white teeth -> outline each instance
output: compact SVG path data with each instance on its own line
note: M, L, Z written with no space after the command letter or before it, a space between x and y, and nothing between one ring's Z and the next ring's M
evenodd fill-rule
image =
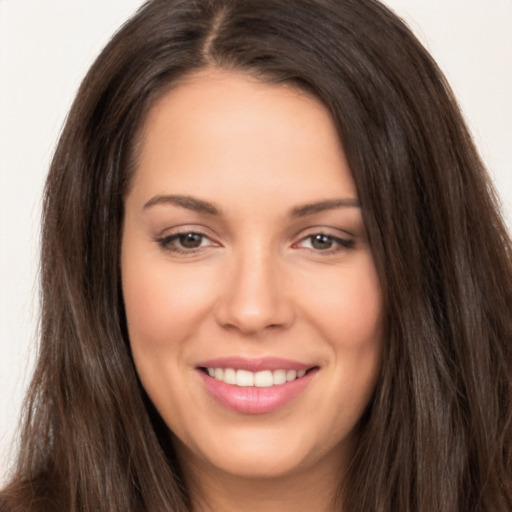
M272 371L270 370L264 370L256 372L241 369L237 370L230 368L215 368L209 367L207 370L208 375L213 378L231 385L236 385L242 387L269 387L275 385L280 385L297 379L302 377L306 374L306 370L288 370L280 369Z
M295 370L288 370L286 373L286 379L288 382L296 379L297 377L297 371Z
M284 370L275 370L273 373L273 384L276 385L284 384L286 381L286 371Z
M237 386L246 387L254 386L254 373L249 371L243 370L237 370L236 375L236 384Z
M236 384L236 374L235 370L231 368L228 368L224 370L224 376L223 380L228 384L232 385Z
M254 375L254 383L255 387L269 387L273 385L273 376L271 371L267 370L263 371L257 372Z

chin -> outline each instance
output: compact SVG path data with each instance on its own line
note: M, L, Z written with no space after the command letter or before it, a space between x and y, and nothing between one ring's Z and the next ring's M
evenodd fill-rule
M236 452L232 451L228 453L220 455L215 462L217 467L227 473L241 477L258 479L283 477L293 473L298 468L302 466L301 454L296 451L290 453L288 450L285 454L282 449L272 448L264 451L247 449Z
M335 447L328 447L321 443L315 442L307 432L277 432L268 427L259 432L241 430L238 434L231 432L225 436L215 436L215 439L204 439L200 446L188 446L177 439L177 450L182 461L188 462L199 470L206 463L209 467L226 474L243 478L257 479L278 478L296 474L313 467L326 457L332 459L332 464L338 466L341 462L341 445L339 450Z

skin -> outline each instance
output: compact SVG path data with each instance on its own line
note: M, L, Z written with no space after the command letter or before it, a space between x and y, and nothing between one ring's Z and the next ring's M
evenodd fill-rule
M197 510L331 510L336 489L357 441L357 424L372 395L380 369L382 344L382 296L357 197L357 191L331 118L320 102L288 86L264 84L244 74L210 69L192 75L163 96L150 111L143 130L134 179L126 198L122 253L122 282L133 358L143 386L171 431ZM207 390L197 366L199 361L226 356L279 357L301 362L317 368L305 389L282 407L262 415L237 412L219 403ZM217 214L201 210L195 202L161 199L168 195L193 198L215 206ZM184 247L178 233L199 233L195 248ZM304 210L303 205L341 199L343 204L329 204ZM319 243L317 235L328 235Z

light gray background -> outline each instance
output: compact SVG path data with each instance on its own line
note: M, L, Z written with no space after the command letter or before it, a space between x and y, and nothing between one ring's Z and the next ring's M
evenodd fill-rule
M71 102L84 73L117 27L141 4L141 0L0 0L0 486L6 477L9 460L9 449L15 436L21 402L31 371L36 350L38 307L37 273L39 222L42 183L59 133ZM387 4L405 19L434 56L452 84L477 144L498 188L509 227L512 220L512 0L385 0Z

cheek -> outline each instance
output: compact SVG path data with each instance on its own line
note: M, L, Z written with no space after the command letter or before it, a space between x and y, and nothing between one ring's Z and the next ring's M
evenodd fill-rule
M310 311L311 319L324 334L325 338L329 339L334 350L353 350L355 355L361 352L373 351L380 346L382 317L382 297L379 281L370 255L359 258L356 264L332 273L324 282L312 280L308 285L309 291L307 298L307 305L303 306Z
M168 261L159 254L158 259L150 252L125 251L122 261L122 283L129 338L133 359L143 386L159 411L163 412L168 421L169 413L179 401L174 392L183 388L178 376L187 359L187 342L195 336L207 309L210 298L209 283L204 279L196 279L182 268L172 268Z
M328 365L336 390L338 401L346 413L338 416L343 419L349 409L353 414L352 420L356 421L368 403L377 381L381 366L383 343L383 315L382 296L379 281L372 260L369 254L367 258L360 258L357 263L332 275L327 288L318 283L310 288L311 293L309 297L310 317L329 345L332 365ZM331 400L336 403L336 398L329 396Z
M141 258L137 262L128 260L123 261L123 293L130 337L132 343L149 343L165 345L175 339L186 337L188 331L192 329L202 315L211 299L211 292L206 280L191 276L179 268L172 271L168 265Z

